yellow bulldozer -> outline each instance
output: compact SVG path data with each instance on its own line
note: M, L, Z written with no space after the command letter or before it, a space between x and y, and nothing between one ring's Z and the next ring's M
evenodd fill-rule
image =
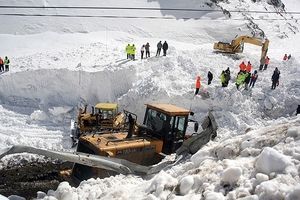
M59 152L24 146L14 146L0 151L0 159L4 156L10 154L25 152L38 154L53 158L71 162L75 162L71 174L75 181L84 180L93 177L105 177L119 173L126 174L147 175L156 173L173 163L177 163L184 158L186 154L192 154L196 152L209 141L217 136L217 125L213 115L210 111L201 125L203 130L198 134L198 123L194 121L194 133L190 137L186 137L186 131L188 126L190 110L185 109L171 104L157 103L147 104L143 124L138 124L136 116L132 113L128 112L124 123L128 128L117 131L110 129L105 129L101 134L85 132L80 135L76 153ZM176 160L164 162L159 163L165 156L176 152Z
M214 43L214 50L219 52L230 53L234 54L237 53L242 53L244 49L244 43L247 43L263 47L261 48L261 54L260 63L264 62L266 56L268 51L269 41L268 39L264 39L254 37L246 36L240 36L238 37L237 37L229 43L221 42Z

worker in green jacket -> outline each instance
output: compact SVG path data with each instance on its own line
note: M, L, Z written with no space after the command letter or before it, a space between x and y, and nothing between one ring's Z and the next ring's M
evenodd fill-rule
M135 56L136 48L134 44L132 44L131 49L131 54L132 60L135 60Z
M128 44L125 49L127 55L127 59L130 59L130 51L131 47L130 44Z
M238 90L239 88L239 86L244 83L247 75L247 73L241 72L239 72L236 79L236 85Z
M222 87L226 87L226 80L225 71L223 70L220 77L221 81Z
M4 61L5 71L9 71L9 67L10 61L6 55Z

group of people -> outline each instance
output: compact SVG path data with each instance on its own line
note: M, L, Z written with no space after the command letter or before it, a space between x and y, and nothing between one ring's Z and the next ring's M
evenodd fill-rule
M9 71L9 67L10 61L7 56L5 56L4 61L0 56L0 72Z
M253 68L251 63L252 62L248 61L247 66L243 60L242 62L239 66L239 71L237 75L235 84L236 84L237 89L240 89L240 86L244 85L245 90L248 90L248 87L253 88L258 78L258 72L256 69L252 74L251 72ZM229 67L225 70L223 70L220 76L221 83L222 87L227 87L230 79L231 79L230 71ZM273 73L272 78L272 84L271 89L275 89L279 84L280 72L277 67L276 67ZM258 70L266 70L270 62L270 57L266 56L263 61L263 65L261 61L261 64ZM197 76L196 83L196 89L195 94L196 96L199 92L201 86L201 82L199 81L201 80L200 76ZM213 73L209 70L207 76L208 81L208 85L210 85L213 79Z
M267 70L267 68L270 62L270 59L267 55L265 58L263 57L260 62L260 66L259 69L260 71L265 70Z
M127 55L127 59L135 60L136 48L134 44L130 45L131 44L128 44L125 49ZM162 44L162 43L160 40L157 45L157 49L156 56L160 56L161 50L162 48L163 50L163 56L167 56L168 44L166 41ZM147 43L142 45L140 52L141 52L141 59L144 59L144 54L146 59L150 57L150 45L148 41Z

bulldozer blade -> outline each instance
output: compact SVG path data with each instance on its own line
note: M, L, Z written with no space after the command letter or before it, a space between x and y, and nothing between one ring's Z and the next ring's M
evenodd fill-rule
M28 153L40 155L54 159L58 159L63 161L67 161L101 169L110 170L126 175L129 174L141 175L142 176L155 174L165 169L170 167L176 161L168 161L162 162L158 164L150 166L145 166L141 165L122 159L107 157L77 152L75 153L63 152L59 152L55 151L36 148L33 147L16 145L9 148L0 149L0 159L7 155L15 154L20 153Z
M7 148L0 150L0 159L7 155L21 153L29 153L41 155L54 159L58 159L63 161L67 161L84 165L103 169L110 170L123 174L135 174L146 175L150 167L135 164L137 163L132 163L126 160L116 158L106 157L95 155L77 152L76 153L60 152L49 150L42 149L26 146L21 146L17 145L10 148Z

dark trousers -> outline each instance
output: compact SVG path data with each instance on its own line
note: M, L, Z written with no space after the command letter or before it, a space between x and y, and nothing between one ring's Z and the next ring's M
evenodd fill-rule
M166 55L167 50L165 49L163 49L163 56L167 56Z
M161 48L158 48L156 54L156 56L160 56Z
M134 60L135 60L135 54L131 54L131 59Z
M150 51L146 51L146 58L150 57Z
M272 80L272 85L271 89L275 89L277 85L278 81L279 80Z
M143 59L144 51L141 51L141 59Z
M127 54L127 59L130 59L131 58L130 54Z
M195 95L197 95L199 91L199 88L196 88Z
M252 87L253 88L255 84L256 80L257 79L252 79L251 78L249 87Z
M208 85L210 85L212 80L213 79L208 79Z
M0 64L0 71L4 71L4 65L2 64Z
M262 69L263 71L263 66L265 65L261 64L259 67L260 72Z
M9 71L9 65L5 65L5 71Z
M266 70L268 66L268 64L265 64L264 67L263 71L264 70Z

